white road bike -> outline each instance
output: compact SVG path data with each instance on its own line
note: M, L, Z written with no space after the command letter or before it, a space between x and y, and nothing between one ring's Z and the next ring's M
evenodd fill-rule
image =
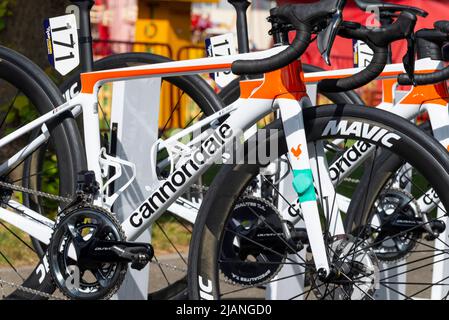
M371 40L374 31L349 24L342 24L341 12L345 1L325 0L316 5L295 5L276 8L271 13L272 30L277 46L266 51L225 57L191 60L86 73L81 75L82 91L70 101L31 121L0 140L1 149L34 130L40 128L40 133L3 164L4 173L56 136L54 130L64 118L75 116L82 110L88 171L83 174L75 198L60 211L56 223L5 194L3 200L6 207L0 208L0 219L48 246L47 257L36 270L45 282L47 269L59 289L71 299L96 299L110 297L119 288L130 262L132 268L140 269L152 259L153 250L150 244L132 242L153 222L203 173L217 160L230 160L233 148L241 145L240 135L265 116L276 111L280 111L282 127L273 142L279 142L280 151L289 150L288 160L294 175L293 186L299 197L306 228L305 236L285 222L271 224L259 215L261 221L281 240L273 241L273 233L266 230L258 235L286 253L297 255L306 241L314 257L308 263L315 272L312 278L322 286L338 287L343 277L344 287L352 287L351 298L369 297L375 288L376 260L369 247L362 246L359 238L345 233L342 219L331 214L333 210L329 195L335 195L326 166L323 143L318 141L313 149L309 147L313 141L339 138L364 141L376 147L376 154L395 154L416 169L438 194L443 208L448 200L443 191L449 186L448 156L444 148L407 121L383 111L348 105L331 105L312 109L303 84L299 58L306 49L312 33L317 32L323 53L328 54L338 29L347 31L345 36ZM108 173L112 165L118 171L122 165L133 165L108 155L100 143L97 93L101 85L107 82L141 78L163 77L230 70L237 74L265 74L263 79L241 80L241 98L235 103L164 141L160 140L154 145L150 159L154 171L158 160L158 152L172 148L183 150L175 155L169 151L169 175L160 181L126 221L120 224L109 210L126 185L110 196L105 190L110 181ZM220 185L221 197L216 197L217 188L215 183L208 201L204 200L199 228L209 228L203 217L219 218L223 211L234 207L234 199L229 194L241 194L242 180L250 181L248 174L230 170L228 177L232 181ZM374 42L380 48L395 40L406 38L412 33L416 18L413 12L405 11L392 26L377 30ZM211 297L218 292L209 273L218 265L212 263L209 270L200 269L193 286L198 285L197 296ZM193 239L198 246L190 256L215 259L214 255L203 254L210 239ZM374 58L372 66L353 76L358 84L371 81L370 73L379 61ZM269 203L244 199L243 210L268 209ZM180 139L201 129L210 128L183 146ZM298 33L291 46L285 43L286 33L293 27ZM247 159L253 159L252 150L242 149ZM326 195L321 187L315 193L315 185L326 185ZM216 224L211 234L221 231ZM248 224L242 220L240 225L244 230ZM364 280L362 288L358 283L360 277ZM197 259L190 266L198 268ZM248 168L244 163L235 168ZM274 131L266 131L271 139ZM383 61L384 51L377 58ZM224 177L220 173L217 184Z
M246 298L250 297L288 299L320 298L325 299L413 299L421 298L444 299L448 296L448 281L446 218L445 211L433 189L421 181L416 171L408 162L388 153L379 154L377 146L366 140L342 139L309 142L308 151L318 148L318 156L326 159L328 163L312 165L316 191L325 202L321 202L324 218L328 223L324 232L330 239L327 244L331 257L337 265L345 264L344 259L358 260L368 268L374 257L378 261L375 276L365 277L359 272L356 278L348 273L337 281L322 280L314 265L316 261L307 254L313 251L313 246L299 245L288 241L285 224L290 225L290 237L307 244L309 239L305 236L303 206L297 194L290 192L280 178L291 181L292 167L286 157L281 162L281 173L276 176L266 175L267 169L252 165L228 166L219 174L206 197L195 226L192 247L197 249L189 258L191 269L190 273L191 295L197 298ZM448 115L447 108L447 88L441 81L447 79L447 69L443 69L441 47L447 38L446 22L438 22L435 30L423 30L417 33L419 61L416 66L417 71L432 74L415 76L418 84L437 84L424 87L414 87L408 92L395 92L397 76L404 72L404 65L385 65L388 60L388 52L374 48L374 59L378 69L370 69L384 80L384 100L377 108L413 120L417 115L428 112L430 120L426 127L446 148ZM306 74L303 79L312 87L315 82L323 92L354 88L354 75L361 69L349 69ZM425 17L425 12L416 8L372 1L358 1L379 7L382 14L391 18L392 14L410 11ZM328 129L335 135L363 133L363 128L342 122ZM254 179L272 186L271 191L253 197ZM409 73L415 57L409 52L405 59L405 68ZM351 233L349 240L333 236L345 233ZM358 24L344 26L356 30ZM329 172L329 179L323 178L323 172ZM275 206L265 202L262 198L269 199ZM255 175L255 171L262 173L262 177ZM338 221L344 216L344 225ZM315 122L309 130L314 131ZM374 129L371 137L377 136ZM399 81L405 81L402 74ZM332 191L336 186L337 194Z

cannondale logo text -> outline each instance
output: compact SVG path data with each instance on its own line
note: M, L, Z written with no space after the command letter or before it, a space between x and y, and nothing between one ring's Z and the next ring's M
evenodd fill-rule
M190 158L175 171L169 177L130 217L130 221L131 225L137 228L143 224L145 219L148 219L155 212L165 205L169 199L173 197L178 190L182 189L185 183L196 174L197 174L202 166L207 163L219 153L226 142L232 139L233 135L233 130L227 123L223 124L209 137L202 143L201 148L195 151Z

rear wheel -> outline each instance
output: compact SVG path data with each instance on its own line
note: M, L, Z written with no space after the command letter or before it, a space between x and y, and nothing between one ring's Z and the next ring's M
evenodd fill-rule
M49 139L23 161L13 166L2 175L1 180L7 182L42 191L71 198L75 192L77 172L84 168L85 160L80 136L73 118L69 113L47 125L50 134ZM0 106L2 113L0 119L0 133L2 137L58 106L63 103L61 93L39 68L26 58L4 47L0 47L0 81L1 99ZM4 280L11 284L20 285L26 288L49 294L53 293L55 289L41 259L43 254L42 245L36 240L17 228L1 220L0 225L0 280ZM27 193L13 193L11 199L48 217L54 219L60 209L64 204L35 198ZM2 282L0 294L3 298L16 299L41 299L45 296L24 291ZM32 132L16 140L12 143L2 148L2 163L20 150L34 138L38 132ZM8 209L12 210L10 201Z

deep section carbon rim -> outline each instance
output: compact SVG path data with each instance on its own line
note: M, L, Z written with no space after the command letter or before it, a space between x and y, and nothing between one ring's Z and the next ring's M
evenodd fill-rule
M350 198L357 187L351 181L359 181L364 174L373 177L378 173L376 163L388 154L392 153L400 157L396 170L406 165L410 168L401 180L408 178L409 199L403 196L402 206L391 207L391 195L387 207L396 219L394 224L383 219L380 229L383 233L367 232L368 224L362 221L345 235L332 236L330 225L323 220L324 235L330 261L336 270L334 278L324 281L318 277L313 265L313 256L307 248L307 239L301 239L304 249L290 238L274 224L249 208L246 215L251 216L274 235L270 242L261 240L260 233L246 232L252 228L240 229L233 227L231 223L235 206L251 184L252 179L259 173L260 168L254 165L241 165L225 169L217 178L207 196L195 230L192 245L198 246L197 256L191 258L190 280L193 284L191 290L194 298L269 298L278 283L287 282L291 284L301 281L304 289L276 297L284 299L383 299L446 298L448 288L445 277L433 272L431 268L443 262L448 249L443 238L429 239L425 226L445 217L447 198L443 191L448 183L447 174L444 168L447 156L439 145L419 133L415 128L398 118L391 119L391 114L369 110L358 110L350 106L328 106L305 111L306 127L310 143L309 150L324 142L328 162L343 173L346 161L355 161L357 151L366 148L366 142L374 147L371 156L345 180L338 181L337 192ZM233 283L223 284L223 273L220 267L223 262L221 247L223 240L231 236L234 238L234 260L226 263L267 265L276 261L262 261L260 252L266 252L282 257L281 271L261 283L255 281L254 285L244 285ZM415 247L408 247L408 252L393 264L378 260L379 245L389 240L406 241L409 234L418 234ZM412 214L411 199L419 198L432 185L442 201L435 209L424 217L418 212ZM379 209L379 198L374 196L364 200L355 215L371 217L374 209ZM395 170L382 180L378 180L368 188L377 190L376 196L383 196L382 190L390 189L396 178ZM376 141L363 134L376 127L386 133ZM332 208L340 204L320 199L320 207ZM334 141L340 139L338 145L325 145ZM320 185L315 185L317 193L321 195ZM290 233L302 231L292 227ZM347 152L350 148L352 152L349 158ZM233 192L228 185L239 191ZM382 138L391 133L387 140ZM399 140L390 139L396 135ZM279 201L286 201L281 196ZM284 206L292 205L292 201Z

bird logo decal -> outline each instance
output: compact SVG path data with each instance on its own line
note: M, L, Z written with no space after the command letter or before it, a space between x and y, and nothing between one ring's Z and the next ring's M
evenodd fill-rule
M298 160L302 152L301 149L301 144L299 144L296 149L292 147L291 150L292 153Z

